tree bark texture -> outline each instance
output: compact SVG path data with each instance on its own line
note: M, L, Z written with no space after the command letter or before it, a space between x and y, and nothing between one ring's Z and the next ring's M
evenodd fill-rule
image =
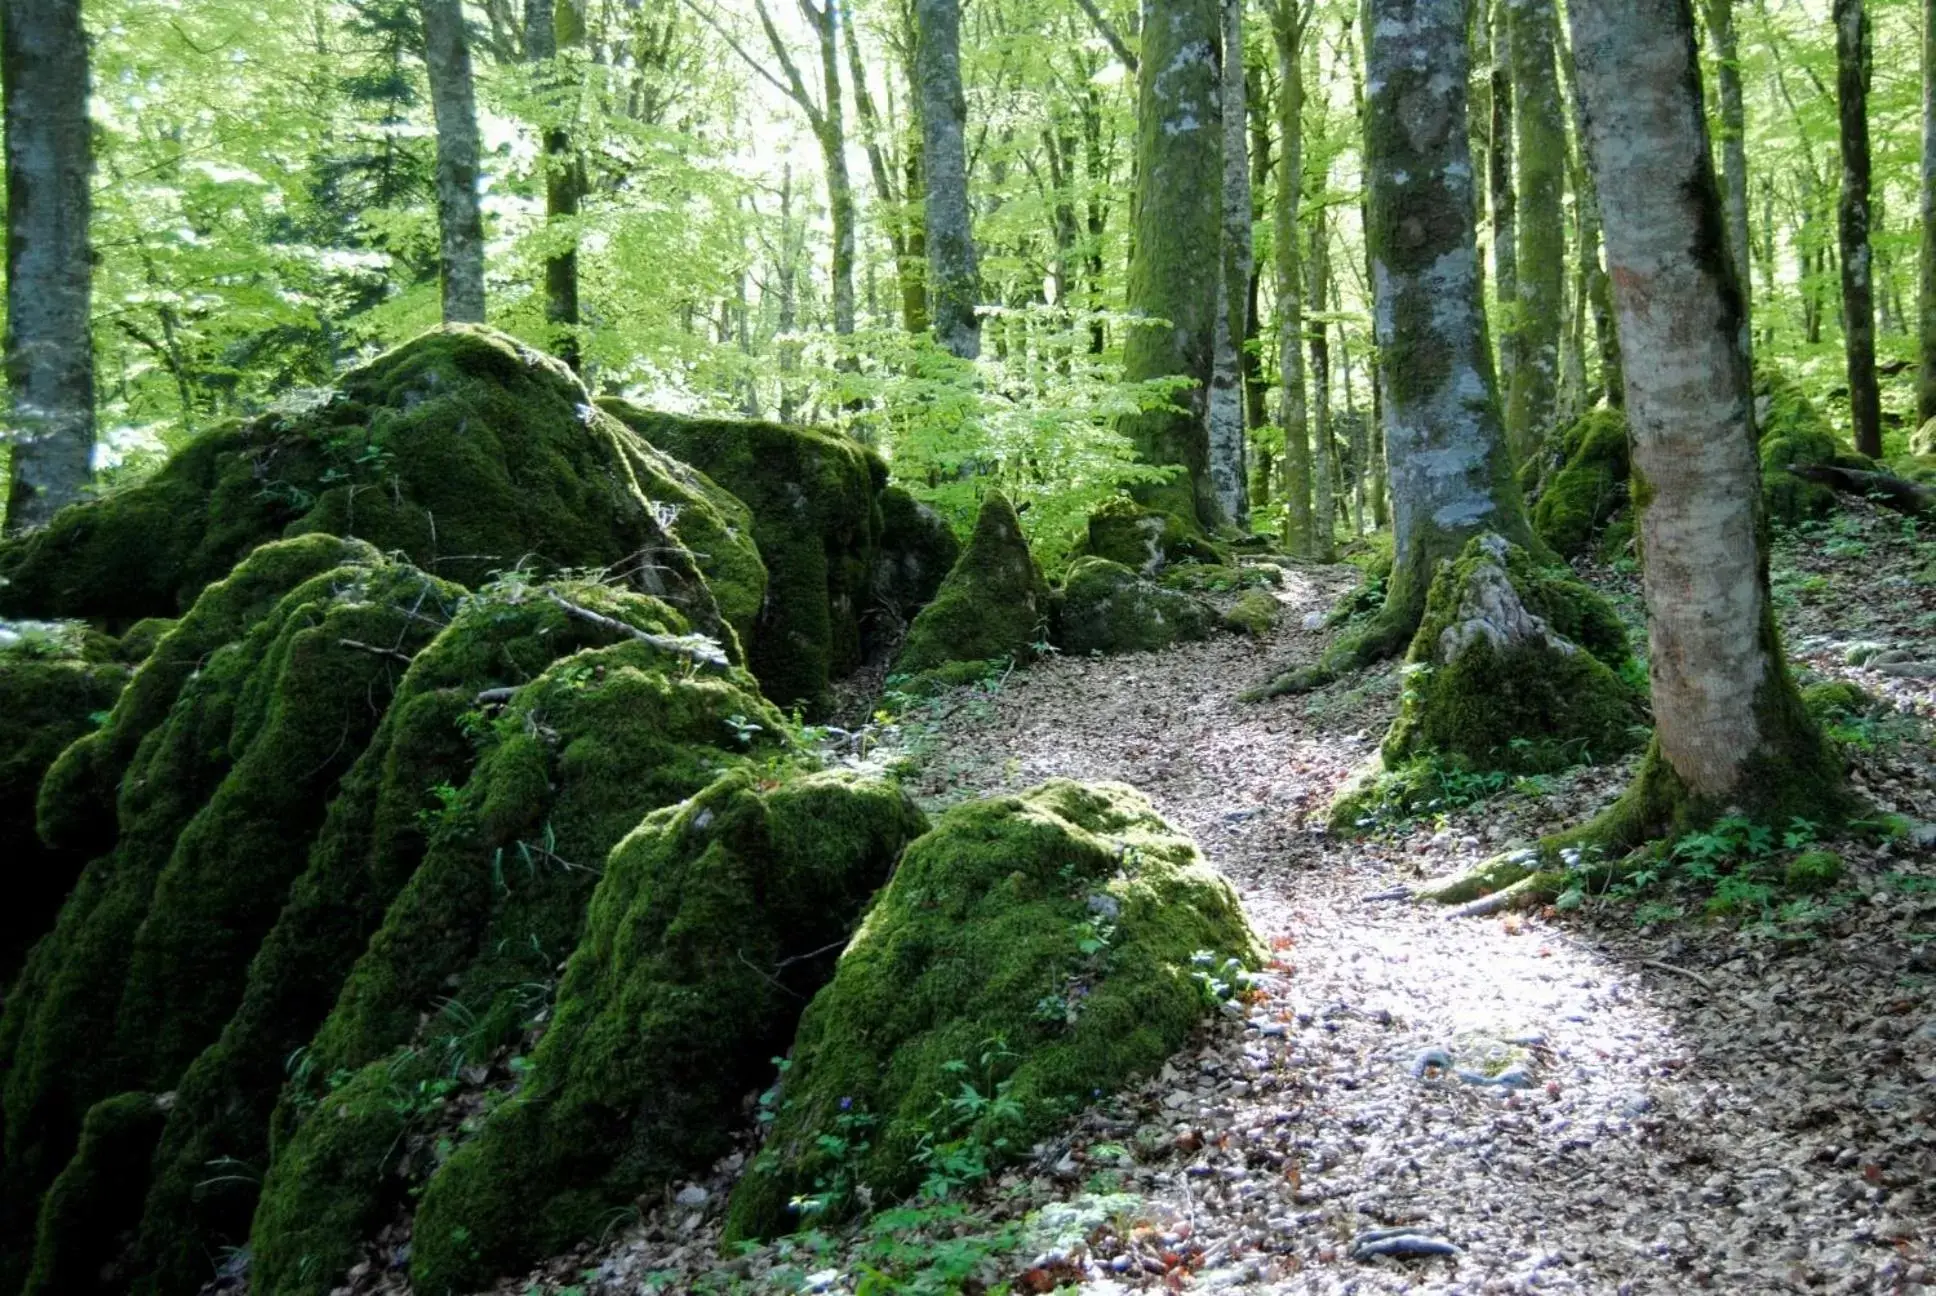
M1311 467L1303 353L1302 274L1298 229L1302 184L1302 41L1304 21L1298 0L1273 0L1271 18L1278 72L1275 112L1280 148L1273 219L1273 268L1277 315L1277 349L1280 377L1280 422L1284 433L1283 482L1286 549L1294 555L1309 555L1312 540Z
M484 234L479 192L479 143L472 70L461 0L419 0L425 40L425 53L436 131L436 186L441 244L442 312L445 323L485 321Z
M1555 47L1557 28L1554 0L1505 0L1509 8L1517 177L1517 307L1512 319L1517 336L1506 410L1507 436L1516 458L1522 463L1537 450L1555 421L1560 339L1564 320L1564 270L1566 238L1563 205L1566 159L1565 113L1559 88Z
M1323 316L1328 309L1329 257L1328 225L1321 211L1312 224L1306 268L1309 276L1308 299L1315 315L1308 328L1312 387L1312 415L1313 449L1311 469L1314 484L1312 557L1322 562L1334 561L1337 516L1335 446L1331 400L1329 332Z
M1918 302L1920 363L1917 390L1917 417L1920 424L1936 417L1936 0L1922 0L1922 149L1919 190L1921 231L1919 297Z
M546 318L552 329L550 348L576 371L583 362L576 330L581 321L576 231L569 227L579 214L585 183L583 167L562 120L562 96L568 85L561 69L556 65L561 24L576 43L583 31L574 11L560 24L557 0L527 0L524 47L527 61L532 64L544 104L543 157L547 223L558 227L549 232L555 243L544 260Z
M1487 150L1488 187L1495 301L1509 322L1498 342L1498 376L1508 390L1517 364L1517 330L1510 322L1517 309L1518 296L1516 198L1514 186L1513 96L1510 49L1509 0L1491 0L1488 16L1490 56L1489 79L1489 146Z
M58 509L79 499L91 480L94 433L94 373L89 324L91 280L89 241L91 152L88 113L88 58L80 0L5 0L0 7L0 77L4 77L4 119L7 202L5 371L11 399L11 454L5 529L12 534L46 523Z
M1243 0L1222 0L1222 41L1221 92L1223 160L1222 207L1222 275L1219 281L1213 374L1208 400L1207 425L1210 476L1224 521L1241 526L1247 522L1249 511L1242 345L1245 337L1246 307L1252 262L1251 231L1252 212L1246 130L1248 114L1243 48Z
M1743 89L1732 0L1707 0L1708 30L1717 67L1723 201L1726 235L1742 297L1742 311L1752 327L1752 281Z
M958 358L973 359L980 354L980 323L976 311L981 292L967 186L965 131L966 109L959 58L959 6L957 0L914 0L917 33L916 64L923 146L925 232L932 325L937 342Z
M1857 451L1872 458L1881 456L1880 401L1875 362L1875 326L1870 191L1871 174L1867 100L1871 77L1871 40L1864 0L1835 0L1833 12L1836 34L1842 170L1839 221L1843 315L1853 437Z

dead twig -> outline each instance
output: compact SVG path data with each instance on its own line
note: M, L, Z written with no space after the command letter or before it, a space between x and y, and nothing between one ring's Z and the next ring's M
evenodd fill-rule
M548 588L544 595L569 615L611 633L632 638L658 650L676 655L699 664L723 668L731 665L718 642L702 635L673 636L651 633L569 601Z

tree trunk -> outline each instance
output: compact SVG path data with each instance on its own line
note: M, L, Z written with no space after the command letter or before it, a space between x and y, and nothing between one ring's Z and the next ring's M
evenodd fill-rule
M1620 408L1624 400L1620 348L1613 317L1609 280L1601 258L1602 229L1598 193L1585 151L1583 114L1569 45L1562 50L1562 65L1568 85L1568 100L1576 149L1574 155L1574 183L1579 243L1580 271L1595 336L1595 348L1600 367L1600 389L1609 407Z
M1208 470L1207 397L1212 376L1222 263L1223 126L1220 105L1221 0L1144 0L1143 45L1138 76L1137 157L1133 235L1128 274L1128 313L1168 323L1132 326L1124 343L1124 372L1130 382L1180 376L1194 384L1171 397L1178 410L1145 412L1125 419L1125 429L1145 462L1182 469L1171 482L1138 488L1144 502L1208 530L1224 521Z
M1920 364L1917 387L1917 417L1919 425L1936 417L1936 0L1922 0L1922 150L1919 191L1921 228L1920 275L1918 303Z
M1489 19L1490 60L1489 79L1490 121L1488 157L1488 185L1495 300L1508 322L1498 342L1498 376L1508 390L1517 364L1517 331L1512 322L1518 303L1516 228L1516 206L1513 177L1513 109L1508 0L1491 0Z
M1251 201L1246 131L1248 114L1243 55L1242 0L1222 0L1222 37L1221 92L1223 160L1222 207L1222 276L1219 281L1212 384L1208 395L1207 424L1210 478L1224 521L1240 527L1247 523L1249 511L1245 434L1242 345L1245 334L1246 301L1251 269Z
M1522 463L1534 454L1554 424L1564 300L1565 227L1563 205L1566 152L1565 117L1557 80L1555 0L1509 0L1517 178L1517 308L1513 320L1517 336L1506 410L1507 436L1516 460Z
M1334 460L1335 442L1330 404L1330 360L1328 328L1322 314L1328 309L1329 254L1328 225L1321 211L1311 227L1309 255L1305 263L1308 275L1308 299L1315 317L1308 326L1312 391L1312 414L1313 452L1311 469L1314 485L1312 557L1321 562L1334 562L1337 513L1335 493L1336 467Z
M1572 0L1569 10L1622 343L1627 359L1627 402L1648 621L1655 742L1635 785L1601 830L1620 846L1734 808L1770 824L1832 811L1841 798L1839 769L1801 704L1784 664L1771 611L1746 329L1735 266L1722 239L1723 209L1709 148L1691 9L1687 0Z
M89 326L91 279L89 240L91 151L88 112L88 59L80 0L5 0L0 9L0 75L3 79L7 202L5 374L11 397L11 453L5 524L10 534L45 524L58 509L79 499L91 480L94 433L94 371Z
M846 159L843 98L840 87L838 43L839 0L825 0L818 10L805 6L814 24L820 49L824 98L816 131L826 175L833 246L831 252L833 331L843 337L852 335L855 329L854 269L856 249L856 219L855 204Z
M569 225L578 215L585 184L582 164L562 120L561 92L565 85L561 70L552 66L557 58L560 26L574 45L583 37L582 25L570 0L566 0L565 23L560 23L556 0L527 0L524 46L526 59L536 67L544 102L543 156L547 223ZM552 232L554 246L545 259L546 320L551 327L550 348L576 371L583 366L577 331L580 316L576 231Z
M1304 21L1298 0L1275 0L1270 13L1278 68L1278 91L1275 105L1280 148L1273 221L1273 265L1277 315L1277 349L1280 373L1280 416L1285 442L1282 477L1285 506L1285 547L1290 554L1304 557L1310 553L1313 531L1311 508L1311 466L1303 355L1302 280L1298 241L1302 180L1302 41Z
M1707 21L1717 69L1721 139L1722 189L1726 236L1742 298L1742 314L1752 328L1752 283L1743 90L1732 0L1707 0Z
M1839 223L1843 319L1853 435L1856 451L1873 458L1881 456L1879 385L1875 367L1875 329L1870 222L1870 156L1867 98L1871 76L1870 34L1864 0L1834 0L1842 171Z
M479 193L479 142L472 73L461 0L419 0L425 40L425 53L436 131L436 185L441 241L442 312L445 323L485 321L484 259L484 235Z
M974 359L980 353L980 322L976 313L980 288L967 187L964 132L966 109L959 62L959 11L957 0L914 0L917 39L916 62L923 144L925 234L932 324L937 341L957 358Z

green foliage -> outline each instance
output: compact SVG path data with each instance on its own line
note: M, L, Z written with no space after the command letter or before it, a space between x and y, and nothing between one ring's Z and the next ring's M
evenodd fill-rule
M1654 847L1636 866L1625 868L1609 893L1614 899L1637 901L1636 917L1644 922L1679 917L1688 901L1699 902L1702 914L1713 919L1746 918L1762 923L1810 921L1824 911L1814 898L1833 889L1844 873L1841 859L1831 851L1812 849L1822 826L1805 818L1792 818L1781 831L1740 815L1723 816L1701 831L1683 834L1670 843Z

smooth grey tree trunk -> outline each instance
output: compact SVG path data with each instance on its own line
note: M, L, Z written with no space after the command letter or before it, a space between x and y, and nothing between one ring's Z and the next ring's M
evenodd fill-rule
M4 77L4 120L7 205L5 370L11 402L10 471L5 522L9 534L40 526L62 507L79 499L91 480L94 436L93 363L89 325L91 277L89 242L91 152L88 113L89 71L80 0L5 0L0 6L0 77Z
M1516 314L1518 297L1516 197L1514 186L1514 134L1509 15L1509 0L1491 0L1488 13L1490 54L1489 81L1488 205L1491 217L1491 244L1494 278L1494 299L1509 320L1498 341L1498 375L1503 387L1509 389L1517 362L1517 329L1510 323Z
M1242 344L1245 336L1247 297L1252 265L1251 230L1252 215L1247 136L1248 107L1243 52L1243 0L1222 0L1221 98L1223 133L1222 239L1223 274L1219 282L1213 372L1207 412L1207 428L1210 478L1225 522L1242 527L1247 523L1249 510Z
M1815 813L1839 799L1839 776L1786 673L1772 617L1764 543L1747 325L1734 265L1721 237L1723 210L1709 145L1690 0L1570 0L1569 17L1626 370L1626 399L1639 516L1643 580L1647 605L1655 744L1631 792L1600 830L1618 846L1736 806L1764 823Z
M1308 326L1312 393L1311 419L1313 438L1311 469L1314 484L1312 557L1321 562L1334 561L1337 513L1335 447L1332 412L1329 335L1324 315L1329 308L1327 291L1330 279L1328 224L1321 210L1312 224L1306 268L1309 276L1308 299L1315 316Z
M1922 149L1919 190L1921 230L1919 295L1918 302L1920 363L1917 388L1919 425L1936 417L1936 0L1922 0Z
M1513 319L1515 360L1507 387L1506 421L1509 443L1518 462L1530 459L1552 428L1555 417L1564 298L1565 227L1563 204L1566 157L1565 113L1559 90L1556 55L1557 22L1553 0L1505 0L1509 8L1517 180L1517 306Z
M442 312L445 323L485 321L483 224L478 189L480 152L472 73L461 0L420 0L426 60L436 131L436 185L441 243Z
M582 37L582 26L572 0L563 0L564 22L559 21L560 0L526 0L524 49L544 100L543 158L547 222L565 224L578 217L585 182L582 164L561 119L563 108L557 101L563 88L560 70L556 66L561 26L574 44ZM550 349L575 370L581 368L581 351L576 331L581 321L576 234L570 233L547 255L544 268L547 322L551 326Z
M1843 317L1853 436L1856 450L1873 458L1881 455L1880 402L1875 360L1875 324L1870 196L1871 175L1867 99L1871 76L1870 32L1864 0L1835 0L1833 13L1836 32L1838 97L1842 166L1839 223Z
M1207 403L1214 364L1214 347L1222 267L1223 133L1219 52L1222 38L1222 0L1144 0L1138 83L1136 182L1127 296L1128 313L1166 324L1131 326L1124 343L1124 377L1133 382L1166 377L1188 378L1194 385L1172 397L1180 411L1148 411L1126 419L1124 427L1145 462L1182 469L1172 482L1138 489L1143 502L1210 530L1225 521L1208 469Z
M972 360L980 353L980 325L976 310L981 295L967 184L964 134L966 110L959 60L959 9L957 0L914 0L917 37L916 64L923 140L924 204L929 303L935 338L954 356Z
M1273 270L1277 312L1276 346L1280 373L1280 422L1284 433L1283 484L1286 550L1293 555L1308 556L1312 540L1311 465L1302 335L1303 280L1298 233L1302 184L1302 43L1305 21L1300 0L1272 0L1271 23L1277 59L1278 85L1274 108L1280 147L1273 219Z

